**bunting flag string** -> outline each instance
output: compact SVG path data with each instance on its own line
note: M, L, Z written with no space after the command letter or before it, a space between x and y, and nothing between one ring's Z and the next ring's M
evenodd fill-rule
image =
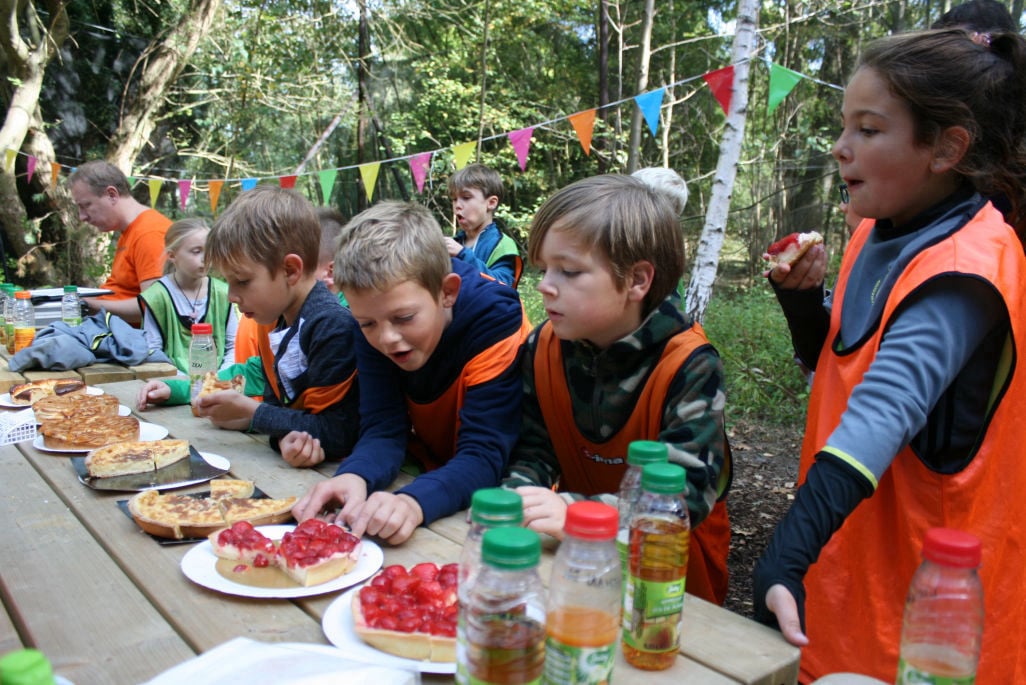
M381 165L406 161L418 192L422 194L429 174L433 155L450 149L454 167L458 170L465 166L481 144L503 137L507 138L515 154L521 171L525 171L535 129L569 121L586 156L590 156L596 116L599 109L611 109L630 102L639 108L653 136L657 135L661 110L667 89L702 79L724 112L729 113L735 67L731 65L696 76L692 76L638 95L542 122L516 130L442 148L394 158L307 173L302 176L316 176L319 181L323 202L329 202L340 171L358 169L369 202L373 196ZM178 189L180 206L183 211L193 190L209 192L210 211L216 216L221 193L226 183L238 183L242 191L250 190L263 180L275 180L282 188L294 188L299 178L295 173L277 176L201 180L171 179L153 176L140 179L129 175L130 184L143 179L148 185L151 207L155 205L164 182L176 183ZM767 110L771 114L802 80L809 80L823 86L843 91L843 87L784 67L764 58L769 70ZM37 157L7 148L3 166L7 173L14 173L17 155L25 155L27 177L31 182L38 163ZM56 187L61 171L67 169L72 174L76 168L50 162L50 188Z

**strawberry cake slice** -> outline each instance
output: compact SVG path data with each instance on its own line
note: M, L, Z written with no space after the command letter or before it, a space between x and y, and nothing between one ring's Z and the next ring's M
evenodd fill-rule
M293 531L285 534L278 546L276 564L296 582L307 587L330 581L352 570L358 563L361 543L359 539L340 526L315 519L309 519L299 524Z
M220 558L231 560L236 560L253 567L262 568L275 564L276 552L276 547L273 541L254 528L252 524L247 521L240 521L235 523L230 527L212 533L207 537L210 541L215 555Z
M792 265L799 259L813 246L823 242L822 235L815 231L801 233L792 233L769 246L764 256L774 267L781 264Z
M428 562L418 564L408 570L402 565L391 565L384 568L353 596L352 605L355 633L368 644L384 652L406 658L436 662L456 662L456 645L458 564L452 563L440 567L433 563Z

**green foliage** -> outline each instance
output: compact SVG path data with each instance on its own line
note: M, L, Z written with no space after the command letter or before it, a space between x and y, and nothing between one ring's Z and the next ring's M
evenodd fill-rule
M769 286L761 282L754 287L731 290L722 286L714 292L704 324L707 335L720 354L724 365L727 383L727 417L743 417L783 424L793 424L795 417L804 415L808 389L805 377L793 359L793 350L785 319Z

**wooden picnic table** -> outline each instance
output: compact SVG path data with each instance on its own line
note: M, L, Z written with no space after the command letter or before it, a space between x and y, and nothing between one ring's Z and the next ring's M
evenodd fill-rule
M97 363L77 369L62 371L36 369L14 372L9 369L8 362L11 356L4 347L0 347L0 394L8 392L12 386L24 382L52 378L70 378L83 379L88 385L93 385L138 379L145 380L164 377L175 376L179 370L172 364L161 362L130 366L114 363Z
M321 628L321 617L339 593L292 600L253 599L222 594L193 583L180 571L180 561L193 545L161 545L139 529L116 504L132 494L91 489L80 482L67 455L36 450L29 441L0 447L0 511L2 515L0 582L0 654L24 646L38 647L50 658L56 672L78 685L143 682L172 667L239 636L266 642L329 644ZM775 685L796 683L799 653L777 633L748 619L688 595L686 603L681 655L674 669L652 673L635 670L619 660L614 676L618 683L721 685L741 683ZM141 419L167 427L172 437L188 439L199 450L229 458L231 476L252 480L270 497L298 496L333 472L334 463L315 469L292 469L268 446L266 437L216 429L206 420L193 417L188 407L162 407L138 414ZM457 561L467 528L465 511L418 529L410 540L396 548L381 542L385 564L445 563ZM129 380L101 386L131 408L143 381ZM547 581L554 545L545 545L541 573ZM452 683L451 676L424 675L422 683ZM184 492L206 490L201 484Z

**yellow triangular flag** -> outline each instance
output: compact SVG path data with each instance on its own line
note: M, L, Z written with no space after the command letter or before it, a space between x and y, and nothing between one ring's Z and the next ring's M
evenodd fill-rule
M158 198L162 183L162 180L150 178L148 182L151 203L151 207L155 208L155 205Z
M364 164L359 167L360 174L364 185L367 199L370 203L373 194L380 167L379 161L374 163Z
M7 149L5 159L5 170L9 173L14 173L14 162L17 152L16 150L11 149Z
M476 141L472 141L470 142L461 144L453 147L454 159L456 170L460 170L467 164L477 145Z

